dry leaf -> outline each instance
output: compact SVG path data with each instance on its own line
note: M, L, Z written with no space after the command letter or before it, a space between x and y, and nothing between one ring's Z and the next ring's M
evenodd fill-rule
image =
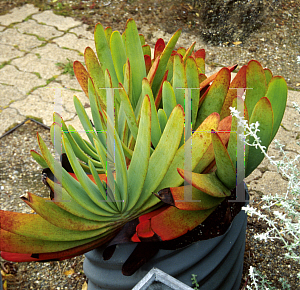
M71 269L64 272L63 274L67 276L70 275L74 274L75 272L73 268L71 268Z
M82 286L82 290L87 290L88 289L88 285L85 281L84 284Z

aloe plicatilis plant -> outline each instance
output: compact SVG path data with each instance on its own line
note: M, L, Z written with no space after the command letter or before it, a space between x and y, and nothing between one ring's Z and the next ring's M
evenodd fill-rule
M52 201L31 193L21 198L37 214L29 214L1 211L1 228L0 241L1 257L11 261L42 261L67 259L87 252L111 240L129 222L137 219L137 224L130 240L137 243L149 240L166 241L180 237L204 221L242 180L236 180L237 121L230 114L230 107L243 107L245 119L251 124L259 122L260 130L257 134L263 146L267 148L278 131L285 109L287 97L287 84L281 76L273 76L269 69L263 69L259 62L252 60L241 68L231 82L231 73L237 66L225 67L207 79L205 73L205 50L194 51L195 42L188 49L182 48L174 49L182 30L177 30L166 45L162 38L157 41L153 55L143 36L139 35L134 19L128 19L123 35L98 23L95 28L96 54L89 46L84 53L86 68L80 62L74 61L74 71L78 81L90 102L93 120L91 122L81 102L74 96L75 108L88 138L84 140L71 125L67 127L60 115L54 112L51 130L52 143L68 165L62 165L52 155L38 133L37 137L41 153L31 150L31 155L43 168L43 181L51 189ZM245 178L263 161L263 155L258 148L245 145ZM192 144L188 169L185 165L185 144ZM185 203L185 194L188 184L192 184L191 195L192 199ZM244 98L237 96L237 89L246 89ZM191 101L190 110L185 110L188 93ZM191 127L191 136L185 135L187 125ZM61 139L62 147L56 142ZM191 126L186 123L190 118Z

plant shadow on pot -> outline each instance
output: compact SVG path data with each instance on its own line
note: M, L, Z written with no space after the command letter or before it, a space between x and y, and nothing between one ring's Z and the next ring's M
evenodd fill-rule
M228 200L233 200L237 196L234 189L231 196L225 199L211 215L200 225L191 231L179 238L170 241L155 243L139 243L144 244L143 253L151 252L157 246L158 252L152 259L141 265L130 265L138 269L130 276L126 276L122 274L122 269L124 273L124 265L129 266L128 261L139 261L136 259L132 258L132 253L137 245L133 243L126 243L117 245L114 253L110 260L104 261L103 254L106 249L107 245L98 248L85 254L86 258L84 262L83 267L85 274L88 279L88 290L120 289L121 285L123 290L132 289L154 266L191 287L191 278L192 274L197 275L197 280L201 289L214 290L212 289L237 290L240 288L243 269L244 252L247 221L247 214L241 209L244 204L240 202L228 202ZM250 198L245 184L246 194L246 199Z

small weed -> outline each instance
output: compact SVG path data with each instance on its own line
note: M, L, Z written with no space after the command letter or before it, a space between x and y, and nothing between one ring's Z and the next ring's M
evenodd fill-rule
M31 115L26 115L26 118L28 118L32 119L41 123L43 123L43 119L38 117L35 117Z
M40 79L42 79L41 75L39 74L41 73L35 72L31 72L34 74Z
M73 63L70 59L67 58L68 62L66 63L56 63L56 65L57 65L59 69L63 70L63 74L67 74L67 73L72 76L74 76Z
M199 286L200 286L197 281L197 275L193 274L192 275L192 279L191 277L192 285L194 285L194 288L192 289L196 290L200 290Z

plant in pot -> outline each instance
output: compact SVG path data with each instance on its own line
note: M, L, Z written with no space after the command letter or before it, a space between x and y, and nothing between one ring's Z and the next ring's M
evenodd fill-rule
M223 68L217 73L207 78L205 74L205 50L194 51L195 42L187 49L181 47L173 50L182 30L177 31L167 44L160 38L156 43L153 55L143 36L139 35L134 19L128 19L123 35L97 23L95 30L96 55L91 48L87 47L84 54L86 68L79 62L74 62L74 72L83 90L90 100L92 122L78 98L74 95L74 105L89 141L83 139L73 126L67 127L60 115L54 112L54 121L50 132L55 149L61 156L61 163L54 158L39 135L37 137L41 153L31 150L31 155L43 168L42 180L49 187L51 201L30 193L20 198L36 212L29 214L1 211L1 257L11 261L38 261L61 260L87 253L84 269L89 281L89 289L131 289L154 265L188 284L192 274L197 274L201 289L238 289L241 281L246 223L246 215L241 209L242 203L229 201L236 198L236 185L243 184L243 176L237 175L237 160L236 151L240 141L237 136L238 129L236 119L230 115L230 107L241 108L246 120L251 124L259 122L261 130L258 134L263 145L267 148L277 132L284 113L287 95L287 85L282 77L272 75L271 70L265 69L254 59L242 67L231 83L231 73L237 66ZM261 150L245 145L245 176L249 175L263 160ZM247 88L244 100L242 94L237 96L237 89Z

